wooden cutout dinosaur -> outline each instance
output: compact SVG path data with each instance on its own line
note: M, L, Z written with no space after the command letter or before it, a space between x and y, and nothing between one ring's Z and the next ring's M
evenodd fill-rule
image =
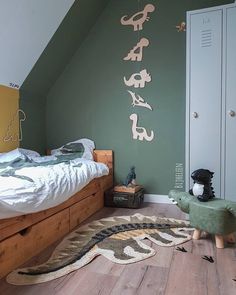
M149 40L146 38L141 38L139 42L138 42L136 46L134 46L132 50L131 49L127 56L123 58L123 60L140 61L142 61L143 53L143 48L148 46L149 44Z
M121 24L124 25L130 25L134 27L134 31L141 30L143 29L143 24L145 21L149 21L150 17L148 17L148 13L150 13L154 11L155 10L155 6L151 4L147 4L142 11L135 13L134 15L127 19L127 15L123 16L121 19Z
M144 100L140 95L136 95L134 92L127 90L130 94L132 98L132 106L135 107L133 106L138 106L147 108L151 110L153 110L151 106L146 102Z
M149 136L145 128L137 126L138 118L137 114L134 114L136 113L130 115L130 119L132 122L132 129L133 139L137 139L141 141L143 141L145 139L147 141L152 141L154 137L154 133L152 129L150 134Z
M140 73L135 73L131 75L131 76L128 81L125 76L124 79L124 83L125 83L127 87L128 85L129 87L134 86L136 88L144 88L146 83L151 81L151 75L147 73L147 70L145 69L139 72Z

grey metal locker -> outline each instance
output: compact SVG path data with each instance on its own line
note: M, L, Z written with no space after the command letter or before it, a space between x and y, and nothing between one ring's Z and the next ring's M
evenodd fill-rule
M187 13L187 63L186 68L187 72L186 87L186 189L190 189L192 182L190 176L191 172L199 168L205 168L215 172L213 180L213 184L216 194L216 196L229 199L236 200L236 157L236 117L235 115L236 107L236 35L235 31L236 25L236 8L235 4L231 4L200 10L192 11Z
M225 43L225 62L226 66L225 73L225 139L225 180L224 178L225 186L225 198L236 201L236 118L235 114L236 110L236 7L230 7L226 9L225 17L226 15L226 26L225 30L226 34Z
M214 11L192 14L188 17L188 29L190 46L189 51L189 107L188 111L189 129L189 178L192 171L201 168L205 168L215 172L214 179L214 187L217 194L220 195L220 175L221 153L220 147L221 143L221 101L222 65L221 61L222 49L222 10L216 10Z

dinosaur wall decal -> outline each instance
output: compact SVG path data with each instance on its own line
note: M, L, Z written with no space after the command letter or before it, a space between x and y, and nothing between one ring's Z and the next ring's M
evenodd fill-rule
M155 10L155 6L151 4L147 4L142 11L135 13L134 15L127 19L128 16L126 15L121 18L121 24L124 25L129 25L133 26L134 30L134 31L141 30L143 29L143 25L145 21L149 21L150 17L149 18L148 13L150 13L154 11Z
M150 17L147 15L155 10L155 6L152 4L147 4L142 11L137 12L130 17L126 15L122 16L120 21L122 25L128 25L133 26L134 31L143 30L143 25L145 21L149 21ZM146 84L152 80L151 76L145 68L139 72L132 74L128 79L124 76L123 78L125 85L129 87L140 88L144 88ZM128 61L136 61L140 62L143 58L144 47L148 47L150 42L146 37L142 37L123 59L123 60ZM138 117L137 114L131 114L130 119L132 122L132 133L133 139L137 139L141 141L145 140L148 141L152 141L154 137L154 133L152 129L149 135L146 129L142 127L137 126ZM139 95L136 95L133 91L128 91L132 98L132 107L137 106L146 108L152 111L152 107Z
M135 107L133 106L138 106L147 108L151 110L153 110L151 106L146 102L144 100L140 95L136 95L134 92L127 90L130 94L132 98L132 106Z
M137 126L138 118L137 114L135 114L135 113L130 115L130 119L132 122L132 129L133 139L137 139L141 141L145 140L148 141L152 141L154 138L154 133L152 129L150 134L149 136L145 128Z
M149 44L149 40L146 38L141 38L139 42L134 46L132 50L131 49L127 56L123 58L123 60L140 61L142 61L143 53L143 48L148 46Z
M147 70L145 69L143 70L142 70L138 73L136 73L132 74L128 80L124 76L124 82L126 85L127 86L132 87L130 86L134 86L134 88L144 88L146 83L150 82L151 80L151 75L147 73Z
M20 109L19 108L13 116L11 120L8 125L6 133L3 139L5 142L10 141L21 141L23 140L22 123L23 122L26 120L26 115L24 111ZM18 123L16 122L19 121L19 135L12 132L12 129L14 129L14 125Z

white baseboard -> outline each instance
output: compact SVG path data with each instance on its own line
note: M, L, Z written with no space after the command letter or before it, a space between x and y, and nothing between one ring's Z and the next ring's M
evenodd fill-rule
M168 195L164 195L148 194L144 194L144 202L158 203L173 204L169 198L168 199Z

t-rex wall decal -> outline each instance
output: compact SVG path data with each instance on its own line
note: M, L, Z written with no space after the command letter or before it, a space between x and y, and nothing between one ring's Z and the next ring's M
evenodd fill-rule
M140 73L136 73L132 74L128 81L125 76L124 78L124 82L126 85L127 86L134 86L136 88L144 88L146 82L150 82L151 80L151 75L147 73L147 70L145 69L143 70L141 70Z
M132 50L131 49L127 56L123 58L123 60L140 61L142 61L143 53L143 48L148 46L149 44L149 40L146 38L141 38L139 42L138 42L136 46L134 46Z
M150 135L148 135L146 129L142 127L138 127L137 125L138 119L137 113L136 115L135 113L130 115L130 119L132 122L132 129L133 139L137 139L141 141L143 141L145 139L147 141L152 141L154 137L154 133L152 129Z
M130 94L132 98L132 106L135 107L133 106L138 106L147 108L151 110L153 110L151 106L146 102L144 100L140 95L136 95L134 92L127 90Z
M121 18L121 24L124 25L131 25L134 27L134 31L141 30L143 29L143 24L145 21L149 21L150 17L148 17L148 13L150 13L154 11L155 10L155 6L151 4L147 4L142 11L136 13L132 16L130 18L126 19L128 16L126 15Z

